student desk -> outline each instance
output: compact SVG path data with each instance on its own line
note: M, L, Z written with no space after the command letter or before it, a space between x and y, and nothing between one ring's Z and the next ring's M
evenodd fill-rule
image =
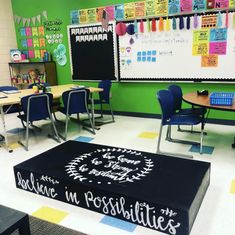
M6 98L0 98L0 109L1 117L3 128L3 133L5 140L5 146L7 150L7 151L12 152L8 145L7 131L5 119L5 114L3 110L3 106L7 105L20 104L21 97L29 95L34 93L33 90L34 89L23 89L25 90L20 90L20 92L19 93L9 94L5 94L2 92L0 92L0 97L6 96L4 97ZM64 91L70 90L73 86L74 88L76 86L73 84L65 84L67 85L62 85L50 86L51 90L50 93L52 93L54 99L57 99L61 97ZM91 97L92 113L92 119L94 123L94 104L92 96L92 93L97 92L101 92L104 90L100 88L91 87L87 88L90 90Z
M211 105L210 102L210 95L205 96L203 95L198 95L197 92L194 92L190 93L183 95L183 100L188 103L194 105L200 106L204 108L213 109L214 109L225 111L230 111L235 112L235 104L234 102L232 106ZM232 145L233 148L235 148L235 137L234 139L234 143Z

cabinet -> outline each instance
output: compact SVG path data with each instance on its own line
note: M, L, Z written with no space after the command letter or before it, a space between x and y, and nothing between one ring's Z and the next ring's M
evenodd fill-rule
M39 82L46 82L50 84L51 86L53 85L57 85L57 79L56 66L55 62L51 61L52 62L25 62L13 63L9 63L9 67L11 82L13 86L16 86L21 89L27 88L28 85L32 83Z

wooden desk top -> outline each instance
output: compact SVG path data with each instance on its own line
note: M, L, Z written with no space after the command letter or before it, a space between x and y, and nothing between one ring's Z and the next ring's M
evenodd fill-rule
M190 93L183 95L183 100L188 103L194 105L196 105L204 107L211 109L215 109L227 111L235 111L235 101L232 106L225 106L211 105L210 102L210 95L206 96L201 95L197 95L197 92L192 92L194 93Z
M25 90L20 90L20 93L11 94L7 94L0 92L0 96L7 96L7 98L0 98L0 106L16 104L19 104L21 99L21 97L29 95L34 93L33 89L23 89ZM53 94L53 98L59 98L61 97L63 92L67 90L71 90L72 87L76 87L75 86L74 84L65 84L67 85L62 85L50 86L51 90L50 94L51 93ZM100 92L104 90L100 88L90 87L88 88L92 94L94 92Z

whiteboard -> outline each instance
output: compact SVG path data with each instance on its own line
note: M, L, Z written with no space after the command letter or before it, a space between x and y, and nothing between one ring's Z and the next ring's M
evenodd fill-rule
M235 29L233 28L232 21L233 14L229 13L229 27L225 30L227 31L226 46L226 54L218 54L218 63L216 67L202 67L202 55L193 55L193 46L194 42L193 38L194 32L193 25L193 17L191 17L191 26L189 30L186 29L165 31L159 32L147 32L147 22L144 23L145 32L133 36L126 34L123 36L119 36L119 42L118 51L120 74L120 80L125 81L134 81L175 80L198 81L222 81L235 82ZM179 18L177 19L177 28L179 24ZM130 44L130 40L134 40L134 43ZM225 15L223 15L223 20L225 20ZM172 25L171 19L169 24ZM186 16L184 19L186 24Z

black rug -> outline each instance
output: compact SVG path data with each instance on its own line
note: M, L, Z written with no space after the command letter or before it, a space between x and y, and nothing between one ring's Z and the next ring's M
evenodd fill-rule
M29 216L30 230L32 235L86 235L83 233L81 233L56 224L45 221L31 216ZM19 233L17 229L16 231L11 234L13 235L19 235Z

